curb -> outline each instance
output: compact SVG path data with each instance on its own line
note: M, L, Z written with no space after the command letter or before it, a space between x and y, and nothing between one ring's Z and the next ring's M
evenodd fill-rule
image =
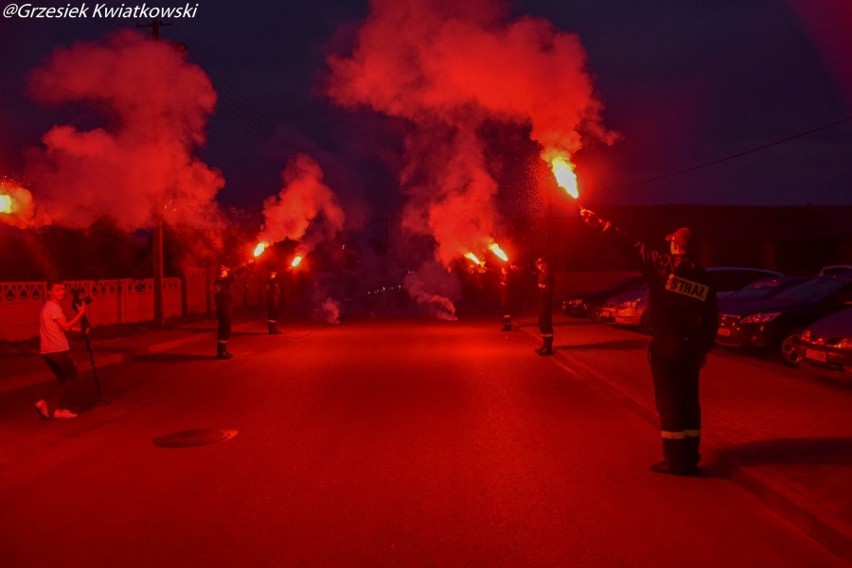
M200 341L208 337L215 336L216 331L204 331L183 337L143 346L124 353L97 354L97 367L101 368L122 363L141 356L158 353ZM54 380L54 376L46 367L42 370L36 371L0 381L0 394L6 393L48 382ZM233 325L233 330L239 330L256 326L256 321Z
M771 509L786 519L838 557L852 563L852 528L832 513L818 507L766 473L752 470L725 463L724 471L730 479L756 496ZM656 428L657 424L656 413L641 400L629 394L612 381L589 365L576 361L571 361L572 365L580 369L568 368L574 375L583 378L593 377L597 385L620 401L624 402L645 421ZM702 446L716 463L720 463L721 445L713 440L713 436L704 435ZM536 332L529 329L529 325L524 326L518 325L518 329L534 340L538 339ZM565 358L557 348L555 358L561 366L565 366Z

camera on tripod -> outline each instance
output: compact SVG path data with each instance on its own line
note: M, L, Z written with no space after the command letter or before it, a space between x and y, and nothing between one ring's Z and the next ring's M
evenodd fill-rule
M71 306L74 311L78 312L81 306L84 304L88 305L92 303L92 299L88 296L83 288L72 288L71 291L72 299Z

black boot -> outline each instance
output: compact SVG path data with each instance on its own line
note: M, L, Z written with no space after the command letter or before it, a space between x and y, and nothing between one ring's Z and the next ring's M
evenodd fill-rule
M268 325L270 335L276 335L281 334L281 332L277 327L277 323L273 323L271 321Z
M689 476L698 474L697 464L699 459L698 450L699 438L686 437L688 438L667 439L663 439L663 448L664 460L649 467L653 472L681 476Z
M553 337L543 337L544 342L542 347L537 351L538 355L543 356L551 356L555 354L553 347Z
M232 358L232 354L227 351L227 344L221 342L217 344L217 359L228 359Z
M501 327L501 331L505 332L512 331L512 324L511 317L509 316L504 316L504 324L502 328Z

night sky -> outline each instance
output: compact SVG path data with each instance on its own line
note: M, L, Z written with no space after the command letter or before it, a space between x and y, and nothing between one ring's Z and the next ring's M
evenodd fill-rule
M510 3L510 19L527 15L549 20L557 30L578 34L588 57L588 68L603 106L603 125L621 136L613 145L589 144L574 157L584 197L591 202L648 203L714 203L780 205L852 203L852 120L773 146L783 139L852 117L852 6L845 0L741 0L737 2L600 0L557 1L519 0ZM282 167L298 152L308 153L324 167L327 184L339 193L349 216L395 207L404 201L395 187L402 153L399 121L362 108L348 109L334 104L324 93L329 53L350 54L361 22L371 13L367 2L344 1L212 3L201 0L195 18L178 20L161 29L161 38L188 44L188 57L208 74L219 99L207 128L207 142L197 155L211 167L221 170L226 185L217 195L218 202L260 212L264 198L278 192ZM0 26L0 176L20 177L26 154L54 124L69 122L81 129L96 126L91 115L73 107L48 108L26 96L27 76L58 47L68 47L79 41L101 41L118 28L136 29L139 20L95 20L2 18ZM502 163L508 179L523 178L536 149L509 133L494 135L497 147L505 134ZM766 146L770 147L713 165L707 164ZM41 5L65 6L68 2L46 2Z

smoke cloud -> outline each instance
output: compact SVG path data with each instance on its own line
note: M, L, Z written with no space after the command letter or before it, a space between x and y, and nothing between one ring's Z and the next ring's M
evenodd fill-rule
M456 309L452 299L457 299L461 296L458 280L440 265L434 262L426 262L415 272L409 272L403 280L403 284L410 297L423 309L428 316L449 321L457 321Z
M299 253L309 252L319 241L333 238L342 230L345 220L345 214L338 204L331 189L322 182L323 172L319 165L310 157L304 154L299 154L282 171L282 188L277 196L271 196L265 200L263 214L265 223L258 237L259 241L269 243L279 242L288 239L300 242Z
M330 57L329 97L343 106L366 106L386 115L407 119L414 126L406 142L407 162L400 181L410 199L402 225L414 234L431 234L436 242L435 258L447 266L453 257L484 247L499 225L494 199L498 189L484 157L484 143L478 131L487 119L530 126L530 137L541 145L541 158L548 162L558 157L568 160L583 146L585 135L611 143L614 137L601 125L602 102L596 97L587 66L587 58L577 35L555 30L547 20L529 17L510 21L503 2L495 0L417 0L410 2L372 0L372 12L360 30L352 55Z
M38 208L47 221L74 227L85 227L99 217L110 216L122 228L128 230L151 227L160 219L177 224L204 225L216 216L215 195L225 184L220 172L210 168L191 153L205 142L205 123L216 103L216 94L208 77L170 42L152 40L139 33L123 30L103 42L88 42L57 50L29 77L29 94L46 105L80 104L93 109L104 125L86 130L70 125L55 126L42 137L43 146L29 151L26 172L36 194Z
M340 307L338 302L331 298L326 298L320 306L319 310L321 319L327 323L334 324L340 324Z

